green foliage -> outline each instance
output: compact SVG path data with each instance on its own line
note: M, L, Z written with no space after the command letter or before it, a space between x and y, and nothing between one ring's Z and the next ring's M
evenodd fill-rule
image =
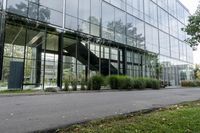
M194 75L196 80L200 80L200 65L196 65L194 71Z
M91 77L88 82L88 90L100 90L102 85L104 84L104 79L101 75L97 75L92 77Z
M129 90L134 88L133 83L134 83L133 79L127 76L122 76L112 75L114 76L110 76L109 79L109 84L112 90L113 89L118 89L125 90Z
M182 81L181 84L182 87L200 87L200 81L196 80L197 81Z
M14 94L12 93L16 94L20 94L33 93L37 92L40 90L35 90L29 89L27 90L0 90L0 94Z
M156 89L157 90L161 88L161 82L158 80L154 79L150 80L152 81L152 86L151 87L152 89Z
M152 83L152 80L154 79L148 78L143 78L143 80L144 80L146 84L146 88L152 88L153 81Z
M146 87L146 83L144 79L142 78L137 78L135 79L134 80L134 88L137 89L145 89Z
M200 8L199 6L197 12L193 15L189 17L188 22L189 22L187 26L186 27L186 28L181 29L184 31L189 35L190 35L190 39L189 37L186 41L190 44L191 48L193 46L197 46L200 42L200 38L199 34L200 30Z
M119 81L118 85L119 89L124 90L129 90L133 88L132 81L132 79L130 77L126 76L118 76L118 81Z
M74 79L71 83L72 89L73 91L77 91L77 81L75 80Z
M108 78L108 84L110 85L111 89L118 89L119 85L119 80L118 76L114 75L110 76Z
M57 92L56 88L52 87L48 87L50 88L46 88L45 91L46 92Z
M81 90L86 90L86 88L87 82L85 80L81 80L81 84L80 82L81 86Z
M114 76L110 76L108 80L110 82L108 82L112 90L113 89L120 89L124 90L137 89L142 89L149 88L156 89L160 89L160 81L156 79L146 78L131 78L127 76L120 76L112 75Z
M64 83L64 91L69 91L69 86L70 82L67 80L65 80Z

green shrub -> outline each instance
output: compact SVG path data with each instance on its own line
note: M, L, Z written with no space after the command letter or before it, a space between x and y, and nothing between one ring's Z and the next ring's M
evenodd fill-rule
M88 90L100 90L102 85L104 84L104 80L102 76L101 75L98 75L91 77L88 82Z
M150 78L144 78L144 80L146 84L146 88L152 88L153 82L152 84L152 79Z
M64 91L69 91L69 86L70 82L67 80L65 80L64 85Z
M57 92L57 89L54 87L49 87L45 89L45 92Z
M109 86L110 84L111 89L121 89L125 90L136 89L142 89L149 88L156 89L160 89L160 84L161 84L159 80L155 79L147 78L131 78L127 76L120 76L112 75L114 76L109 76L108 80Z
M133 79L127 76L122 76L112 75L114 76L110 76L108 80L108 83L111 89L118 89L127 90L134 89L133 83L135 82L132 80Z
M81 80L81 84L80 82L81 86L81 90L86 90L86 86L87 84L85 80Z
M183 87L187 87L188 85L188 81L181 81L181 86Z
M144 79L142 78L137 78L135 79L134 80L134 88L137 89L145 89L146 88L146 84Z
M151 80L152 84L152 87L150 88L155 89L157 90L161 88L161 84L159 80L155 79L153 79Z
M115 75L111 75L113 76L109 76L108 81L108 83L111 89L118 89L119 87L119 77Z
M77 91L77 81L75 80L71 82L72 89L73 91Z
M200 81L198 79L196 82L197 87L200 87Z
M132 82L131 84L132 81L130 77L124 76L119 76L118 78L119 84L118 82L119 86L119 89L129 90L132 89Z
M181 81L181 86L184 87L200 87L200 81L196 80L197 81Z

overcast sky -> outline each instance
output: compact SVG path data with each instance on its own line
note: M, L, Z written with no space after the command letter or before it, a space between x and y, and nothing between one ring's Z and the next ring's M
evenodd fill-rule
M192 15L196 10L199 2L199 1L200 0L180 0L189 10ZM199 46L197 51L194 52L194 63L196 64L200 64L200 46Z

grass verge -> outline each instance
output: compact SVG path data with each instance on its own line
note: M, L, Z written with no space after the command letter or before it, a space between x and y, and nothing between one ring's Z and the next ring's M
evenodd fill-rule
M0 94L20 94L33 93L38 91L36 90L2 90L4 91L0 91Z
M178 133L191 133L196 132L194 133L200 132L200 101L196 101L194 102L190 102L172 106L167 108L154 111L152 113L144 114L132 114L125 116L119 116L108 119L104 119L100 120L92 121L88 123L81 125L75 125L64 129L60 129L56 131L59 133L169 133L173 132Z

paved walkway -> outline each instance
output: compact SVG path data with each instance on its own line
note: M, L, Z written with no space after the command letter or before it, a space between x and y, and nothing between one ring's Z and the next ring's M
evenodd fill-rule
M171 104L175 104L180 103L186 101L192 101L200 99L200 89L197 88L193 89L174 89L154 90L119 92L111 92L89 93L80 93L49 95L24 96L8 97L0 97L0 133L19 133L50 129L64 126L75 123L98 118L137 111L144 109L149 109L158 107L162 107Z

